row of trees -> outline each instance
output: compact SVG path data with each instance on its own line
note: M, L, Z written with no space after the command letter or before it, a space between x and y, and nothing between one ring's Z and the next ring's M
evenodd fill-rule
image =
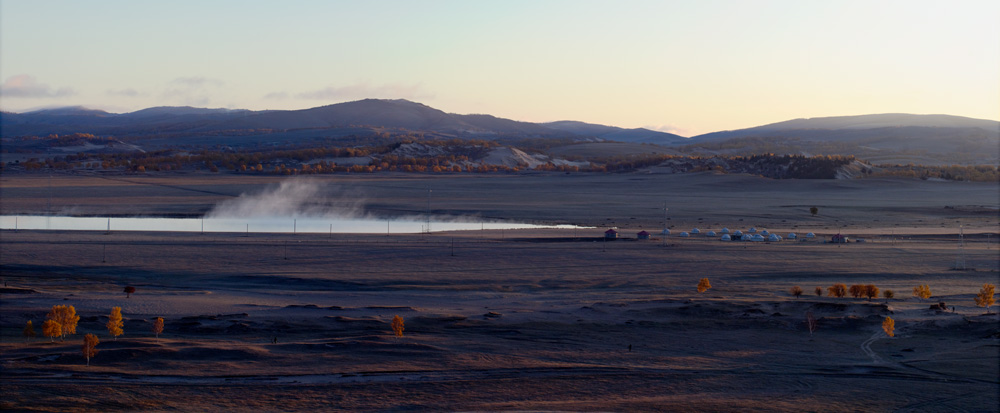
M43 324L43 335L50 338L53 343L55 337L59 337L62 342L66 334L75 334L77 324L80 319L77 315L73 306L55 305L48 314L47 319ZM111 335L116 342L118 336L124 334L124 325L120 307L113 307L109 316L109 320L105 325ZM98 353L97 346L101 340L94 334L88 333L83 339L82 353L86 360L87 366L89 366L89 360ZM398 338L403 337L404 327L404 319L396 314L391 321L391 328L394 336ZM152 327L152 331L157 339L164 330L164 319L156 316ZM33 322L29 319L23 331L23 336L29 339L36 337Z
M867 297L870 302L874 298L879 296L879 288L873 284L856 284L849 287L842 283L836 283L826 288L827 296L831 297L842 298L849 294L855 298ZM986 283L974 298L977 306L986 308L988 313L991 307L995 302L995 285ZM913 296L923 299L927 299L931 297L932 293L929 285L919 285L913 288ZM801 296L804 292L800 286L794 286L790 288L789 293L797 298ZM882 296L888 301L896 296L893 290L887 289L882 291ZM816 287L814 291L816 296L822 296L824 289L821 287ZM699 292L701 292L701 287L699 284Z

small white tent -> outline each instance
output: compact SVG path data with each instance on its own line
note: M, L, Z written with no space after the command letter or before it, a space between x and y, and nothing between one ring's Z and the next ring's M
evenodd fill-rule
M669 229L665 229L660 233L663 235L668 235L670 234L670 230Z
M781 240L781 237L776 234L770 234L769 238L768 236L768 241L773 242L777 242Z
M762 235L758 234L756 234L752 236L752 241L757 242L763 242L765 239Z
M738 230L737 230L732 234L736 237L742 237L744 235L742 231Z
M753 238L750 234L743 234L741 237L741 241L752 241L752 237Z
M794 233L789 233L787 236L788 239L796 239L797 237L798 236Z
M770 235L769 231L765 230L764 229L761 233L761 235L766 236Z
M725 234L721 236L721 241L731 241L731 238L729 234Z
M815 234L811 232L809 232L806 236L806 238L815 238Z
M690 232L692 234L699 234L700 232L701 231L697 228L693 228Z
M720 232L723 234L729 234L730 232L730 230L729 229L724 227L725 228L722 228Z
M687 232L681 232L679 235L679 237L689 237L689 233Z
M706 236L713 237L717 236L717 233L714 231L709 231Z
M758 230L754 227L752 227L746 231L749 233L756 233L757 231Z

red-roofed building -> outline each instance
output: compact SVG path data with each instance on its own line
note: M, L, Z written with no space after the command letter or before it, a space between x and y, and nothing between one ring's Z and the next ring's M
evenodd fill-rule
M650 233L648 233L648 232L644 230L638 233L637 234L637 239L642 240L649 240L650 238Z
M615 229L610 229L605 232L605 238L608 239L617 239L618 237L618 233Z

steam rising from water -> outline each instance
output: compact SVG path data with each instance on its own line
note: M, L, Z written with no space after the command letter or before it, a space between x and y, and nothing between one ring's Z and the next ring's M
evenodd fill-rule
M350 194L335 188L325 187L315 180L295 178L281 182L278 186L269 188L259 193L241 194L238 198L224 201L215 206L205 217L210 218L294 217L318 218L325 217L348 218L364 218L364 198L358 194Z

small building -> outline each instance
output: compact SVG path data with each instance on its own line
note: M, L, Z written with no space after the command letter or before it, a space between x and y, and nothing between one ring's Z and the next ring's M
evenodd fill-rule
M849 241L848 237L847 237L839 233L833 236L832 235L831 242L834 243L848 243Z
M648 232L644 230L637 233L637 239L642 240L649 240L650 238L650 233L648 233Z
M812 232L808 232L806 236L807 239L811 239L816 237L814 233Z
M617 239L618 237L618 233L615 229L610 229L604 232L605 239Z

